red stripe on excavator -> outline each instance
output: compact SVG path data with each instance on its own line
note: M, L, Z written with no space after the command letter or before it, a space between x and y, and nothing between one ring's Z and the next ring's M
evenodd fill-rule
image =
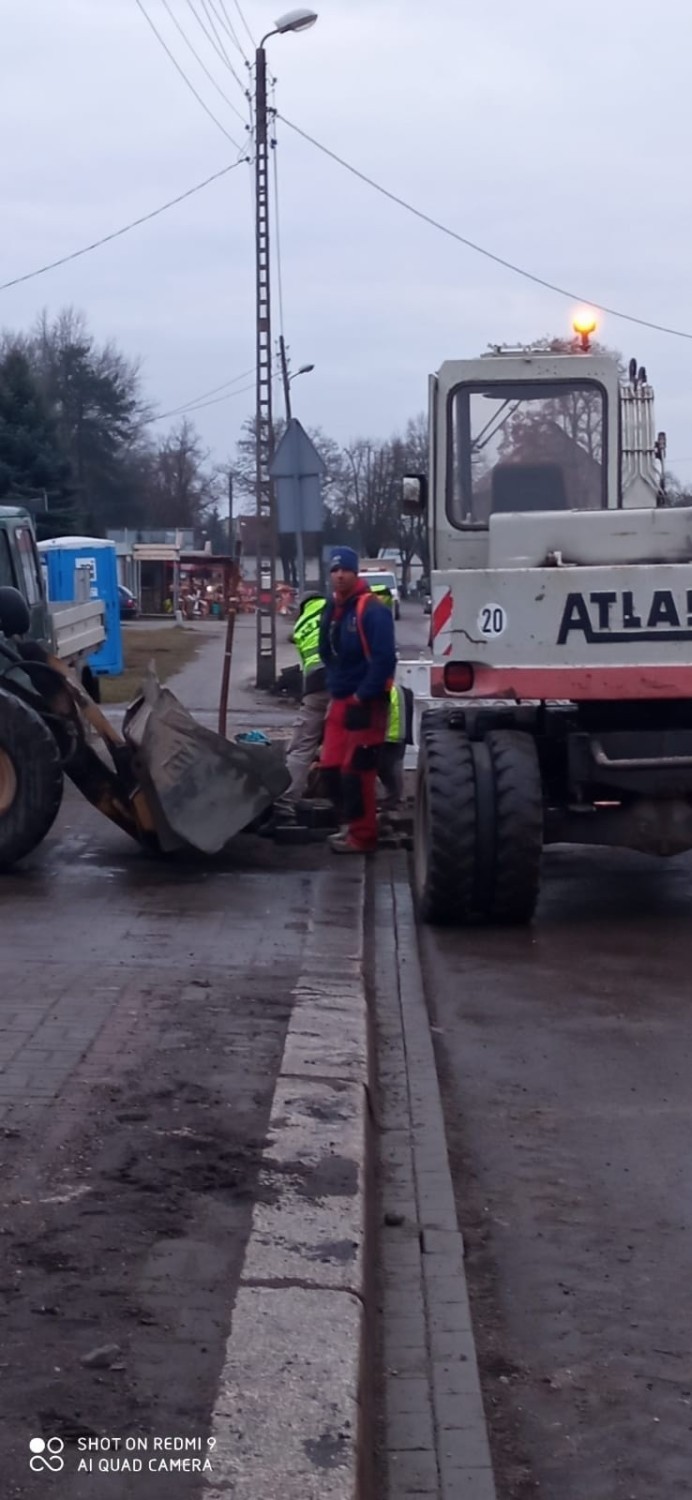
M453 601L451 589L448 589L442 598L434 608L432 618L432 638L434 639L450 622L453 610Z
M475 665L474 686L466 693L447 693L444 684L444 667L433 665L431 671L431 695L459 701L474 698L504 698L528 700L586 700L683 699L692 698L692 665L671 667L655 666L582 668L576 667L553 668L521 667L492 668Z

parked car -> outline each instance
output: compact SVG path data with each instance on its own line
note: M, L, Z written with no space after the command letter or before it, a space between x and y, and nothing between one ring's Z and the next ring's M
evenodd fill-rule
M121 620L133 619L137 618L139 611L138 602L135 595L125 586L119 583L118 588L119 607Z
M419 597L422 601L424 614L429 616L432 612L432 601L430 584L430 580L428 576L424 574L419 579L417 587Z
M395 621L400 620L400 595L395 573L387 570L375 570L367 560L361 564L361 574L371 587L379 585L388 588L392 596Z

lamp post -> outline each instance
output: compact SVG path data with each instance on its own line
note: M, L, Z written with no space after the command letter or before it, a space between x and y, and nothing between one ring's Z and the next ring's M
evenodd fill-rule
M256 235L256 507L257 533L257 687L269 688L276 678L276 628L275 605L276 563L276 523L272 482L269 470L273 454L271 317L268 168L266 40L275 35L306 30L317 21L316 11L300 8L289 12L277 21L274 28L263 37L256 52L255 107L256 133L255 169ZM265 573L269 574L266 604L262 600ZM263 568L265 545L269 568Z

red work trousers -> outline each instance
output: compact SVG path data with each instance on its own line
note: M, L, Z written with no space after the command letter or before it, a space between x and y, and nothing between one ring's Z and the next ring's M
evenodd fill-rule
M378 748L385 742L389 699L384 697L354 705L352 699L332 699L327 713L320 762L326 771L339 771L342 808L352 842L364 849L374 849L377 842L376 787ZM346 720L350 710L355 710L356 715L367 721L366 727L346 728Z

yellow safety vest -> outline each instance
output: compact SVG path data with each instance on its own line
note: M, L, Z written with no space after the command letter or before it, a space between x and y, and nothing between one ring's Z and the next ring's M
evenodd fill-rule
M405 738L405 713L402 690L395 682L390 689L388 717L386 739L387 743L399 743Z
M385 604L392 612L394 608L394 602L392 594L388 586L381 584L370 585L371 593L378 597L381 603ZM363 575L365 576L367 580L367 575Z
M300 655L302 669L305 676L323 665L319 653L320 621L322 613L326 605L326 599L309 600L303 609L293 632L293 641Z

